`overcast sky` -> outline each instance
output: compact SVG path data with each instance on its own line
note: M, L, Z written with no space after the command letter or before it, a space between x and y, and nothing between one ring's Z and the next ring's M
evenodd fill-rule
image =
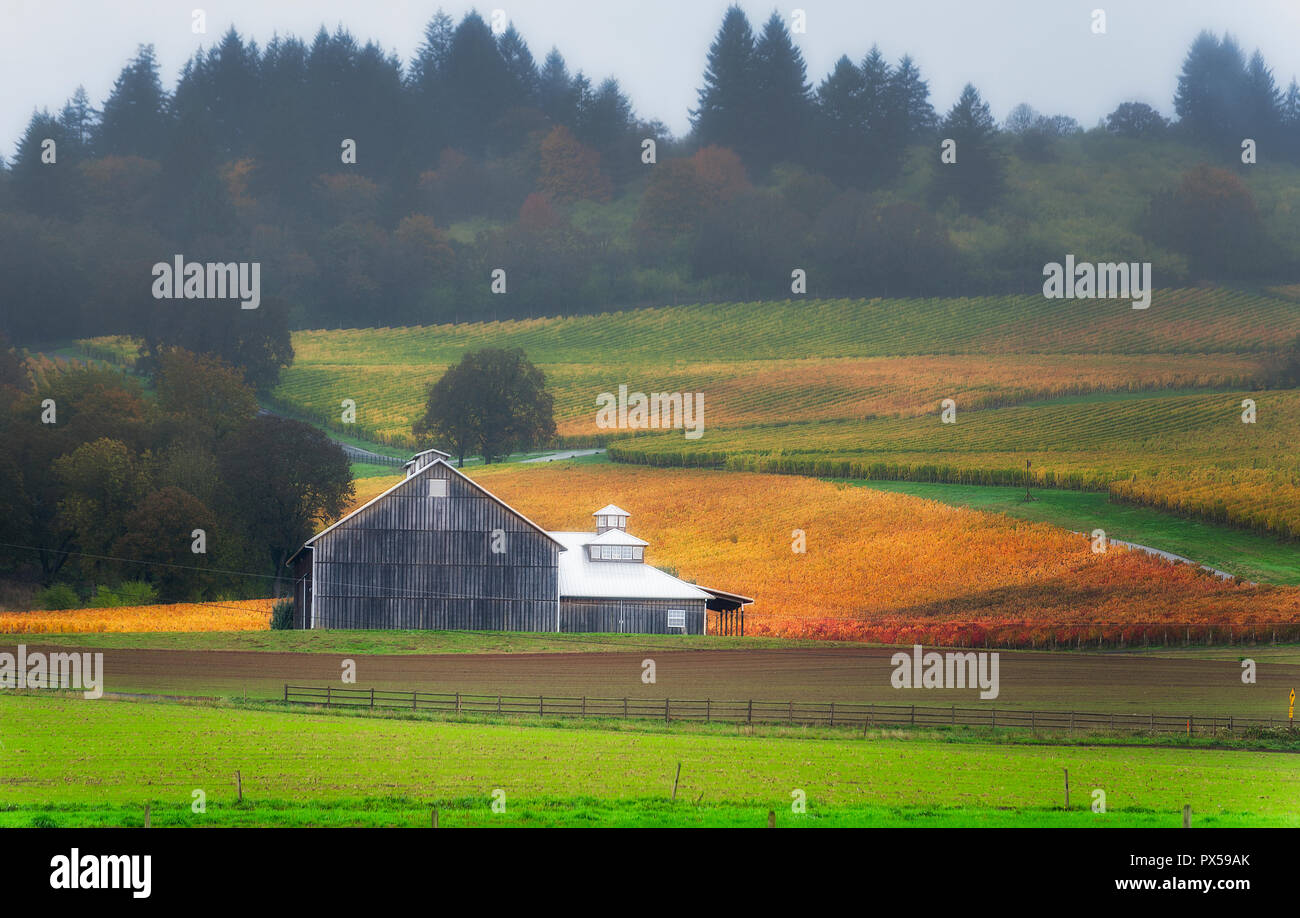
M539 63L552 44L560 48L572 70L582 69L594 80L617 75L641 118L659 118L678 134L687 130L708 49L728 3L723 0L497 0L473 4L446 0L103 0L0 0L0 155L9 158L35 107L56 111L81 83L98 109L137 44L154 43L167 89L172 89L182 64L200 45L211 45L231 25L263 46L276 32L309 38L322 23L331 29L342 23L360 40L372 39L407 62L419 44L423 27L440 4L456 19L473 6L486 16L502 8L523 34ZM1300 71L1300 0L801 0L780 4L748 0L742 3L756 31L775 8L788 18L794 9L806 10L807 32L794 36L807 61L810 81L816 86L843 53L858 61L875 42L892 61L910 52L930 84L934 106L941 112L951 105L965 82L974 82L1000 120L1022 100L1046 113L1072 115L1088 128L1124 100L1146 101L1170 116L1177 72L1191 39L1201 29L1233 32L1248 52L1259 46L1283 87ZM1090 15L1098 7L1107 13L1107 34L1093 35ZM207 35L192 34L191 9L207 11Z

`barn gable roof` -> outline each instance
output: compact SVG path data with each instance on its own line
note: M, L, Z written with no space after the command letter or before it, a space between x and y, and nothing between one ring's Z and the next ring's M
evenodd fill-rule
M562 551L567 549L565 543L454 467L442 457L436 457L417 472L406 477L385 491L351 511L329 526L308 539L301 548L288 559L287 564L292 564L301 552L313 546L316 541L344 524L370 507L382 501L400 489L417 480L423 479L430 468L440 465L536 531L559 546Z

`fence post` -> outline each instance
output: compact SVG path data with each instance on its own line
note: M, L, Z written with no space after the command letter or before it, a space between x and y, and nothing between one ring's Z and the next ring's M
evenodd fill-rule
M373 710L375 706L375 691L373 687L370 690L370 708Z
M581 716L585 717L587 713L586 696L582 696L581 709Z
M788 710L788 721L792 723L793 721L793 712L794 702L790 700Z
M1183 808L1183 828L1191 828L1191 808L1190 804L1185 804Z
M910 724L915 727L915 705L911 706Z
M748 700L747 715L747 723L752 723L752 714L753 702L752 698Z
M331 695L332 687L327 684L327 693L326 706L329 706L331 702Z
M544 716L544 696L539 694L539 716Z
M288 690L289 688L286 682L284 685L284 702L287 703L288 701Z
M626 695L623 700L624 717L627 718L629 713L628 706L628 699Z
M670 699L666 697L665 700L665 710L664 715L665 723L668 723L670 720Z
M829 726L832 727L834 726L834 709L835 705L833 701L830 705L829 722Z
M1065 806L1067 810L1070 808L1070 798L1068 768L1064 769L1064 784Z
M235 774L237 787L237 794L238 802L242 803L242 777L240 771L237 769Z
M672 796L672 801L675 802L681 770L681 764L680 761L677 765L676 773L674 781Z
M502 712L502 697L499 693L498 700L497 713L500 715Z
M418 692L414 689L412 692L412 710L415 711L417 710L417 702Z
M711 723L711 699L706 699L706 723Z

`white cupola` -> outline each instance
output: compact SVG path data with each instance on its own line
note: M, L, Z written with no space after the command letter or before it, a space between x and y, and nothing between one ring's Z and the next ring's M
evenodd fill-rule
M591 514L596 518L596 534L600 535L610 530L626 531L629 513L613 504L609 504Z

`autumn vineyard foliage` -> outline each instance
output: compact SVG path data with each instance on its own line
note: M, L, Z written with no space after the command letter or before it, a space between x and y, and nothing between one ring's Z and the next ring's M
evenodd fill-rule
M273 599L256 599L226 602L164 604L48 611L0 612L0 633L17 634L90 633L105 632L182 632L264 630L268 627Z
M343 432L406 450L428 386L468 349L518 345L548 375L562 444L604 444L617 466L549 468L488 469L481 473L503 497L549 527L587 527L593 496L631 508L656 561L692 579L759 595L746 632L892 641L1071 646L1297 637L1297 591L1219 581L1197 570L1118 550L1094 556L1081 538L1057 529L811 479L865 479L1093 490L1127 502L1292 540L1300 539L1300 389L1268 388L1267 367L1300 332L1300 300L1293 286L1254 291L1200 287L1154 291L1150 309L1136 311L1125 301L1048 300L1038 295L912 299L812 299L659 307L604 314L408 328L309 330L294 333L295 361L271 396L273 406ZM680 431L609 431L595 426L596 397L623 384L631 391L703 393L704 437L687 441ZM88 357L121 363L130 362L133 343L116 338L81 342ZM808 533L807 555L788 551L793 529ZM392 482L381 478L358 482L359 500ZM356 424L342 424L342 400L356 401ZM940 423L941 402L956 403L956 424ZM1246 400L1255 404L1256 423L1241 423Z
M798 477L728 472L591 465L532 469L507 466L475 470L473 478L529 517L553 529L588 529L594 507L612 501L633 513L628 530L650 542L648 561L696 582L757 597L746 618L746 634L968 646L1053 647L1300 639L1300 589L1222 581L1191 565L1175 564L1116 547L1098 555L1085 538L1061 529L904 496ZM792 551L796 529L804 532L806 552ZM382 489L383 481L370 481L364 499Z
M1300 334L1300 305L1285 297L1214 288L1156 291L1150 311L1134 311L1126 303L1094 305L1030 296L871 300L796 300L661 307L606 314L420 327L296 331L293 337L295 359L271 397L279 407L344 432L406 449L414 445L410 427L423 405L427 387L467 350L485 346L520 346L548 376L562 438L587 442L604 434L594 425L595 396L626 382L631 390L706 393L706 423L719 428L794 421L852 420L878 416L910 416L933 410L939 399L953 396L967 409L1008 406L1035 400L1099 393L1249 386L1270 346ZM123 338L83 341L88 355L129 362L134 346ZM357 401L356 422L342 424L340 404L345 397Z
M658 466L704 467L846 478L1051 487L1108 491L1117 499L1290 538L1300 538L1300 453L1295 446L1300 424L1300 390L1280 390L1085 399L964 413L958 401L957 423L942 425L937 405L927 416L819 424L795 424L716 431L691 444L677 434L657 433L619 440L609 447L612 459ZM1242 402L1254 400L1259 419L1253 424L1242 423Z

